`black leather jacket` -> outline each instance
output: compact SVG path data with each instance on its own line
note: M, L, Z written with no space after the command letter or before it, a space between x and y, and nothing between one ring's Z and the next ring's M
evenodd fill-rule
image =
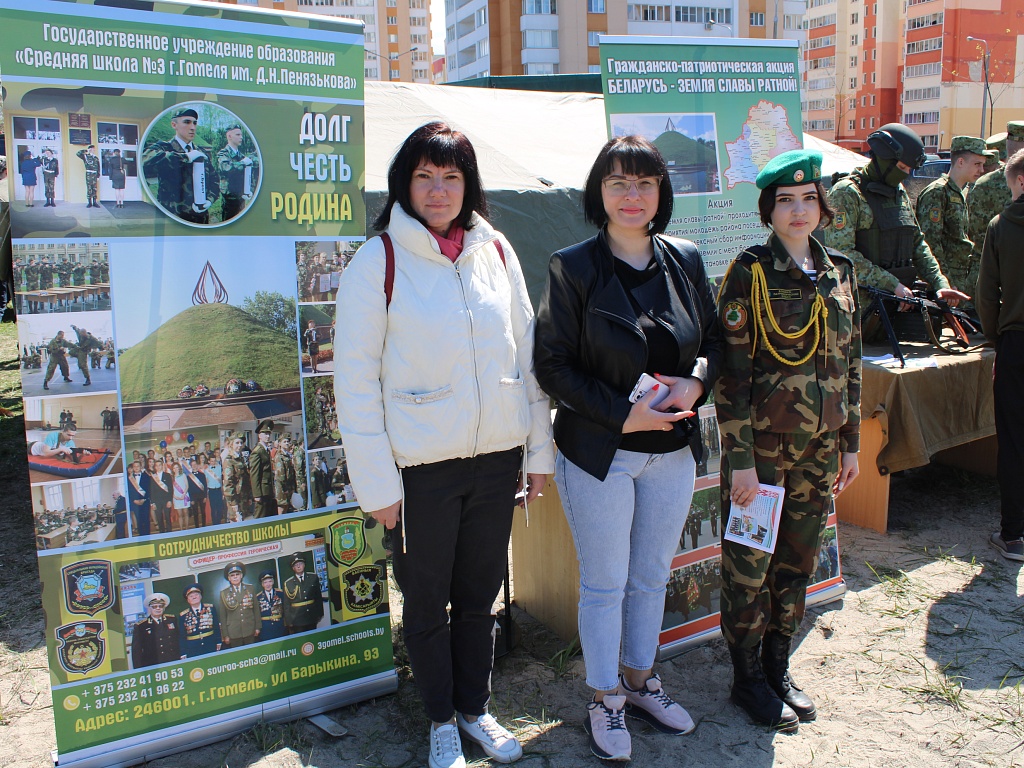
M572 462L603 482L622 437L622 428L632 406L628 398L647 362L647 343L632 305L614 270L614 259L604 233L552 255L549 273L537 316L534 357L536 374L541 387L559 403L553 431L558 448ZM705 397L710 395L718 372L723 344L711 288L699 252L692 242L658 235L654 239L654 256L661 266L667 289L654 307L653 316L673 334L679 345L679 369L658 373L699 378L704 384ZM696 461L700 461L703 452L696 418L678 422L676 428L684 431Z

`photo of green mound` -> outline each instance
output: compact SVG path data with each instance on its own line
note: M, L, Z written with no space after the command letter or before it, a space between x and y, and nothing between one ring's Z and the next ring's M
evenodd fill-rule
M230 379L254 380L263 391L298 387L295 339L289 334L268 326L238 307L224 304L201 304L184 310L137 344L119 355L123 402L154 402L176 399L184 385L206 384L214 395L219 394Z
M634 134L642 135L654 144L666 160L669 178L675 196L721 192L718 153L718 142L714 113L676 113L610 115L613 136L622 136Z

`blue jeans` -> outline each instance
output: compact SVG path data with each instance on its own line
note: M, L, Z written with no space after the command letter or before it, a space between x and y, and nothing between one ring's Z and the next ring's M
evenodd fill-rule
M598 691L617 688L620 656L623 666L643 671L653 666L664 612L667 578L691 501L696 465L688 448L666 454L651 454L617 450L605 480L601 482L568 460L560 451L557 455L555 479L576 548L580 569L579 632L587 670L587 684Z

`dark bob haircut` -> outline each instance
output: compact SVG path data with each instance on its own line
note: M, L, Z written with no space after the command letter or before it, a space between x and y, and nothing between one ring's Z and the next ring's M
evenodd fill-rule
M465 189L462 208L455 222L468 231L471 227L471 220L474 212L486 218L488 214L486 198L479 173L476 155L472 145L464 134L451 128L447 123L438 121L421 126L408 136L393 158L388 171L388 196L383 209L372 223L375 230L383 231L389 226L392 209L396 202L410 215L426 226L426 222L413 210L410 198L410 189L413 173L419 164L425 160L440 168L456 168L464 175Z
M776 204L776 191L782 187L778 185L771 185L761 191L758 202L758 206L761 222L767 227L771 228L771 216ZM818 194L818 201L821 220L818 227L823 228L829 225L834 217L834 212L827 203L824 191L819 180L813 182ZM786 185L790 186L803 186L801 185Z
M617 161L623 174L639 177L660 176L658 209L650 225L649 234L663 234L671 219L673 204L673 192L666 163L658 149L642 136L632 135L612 139L604 145L588 174L582 197L583 212L586 221L600 228L604 227L608 220L602 196L602 184L605 178L611 174Z

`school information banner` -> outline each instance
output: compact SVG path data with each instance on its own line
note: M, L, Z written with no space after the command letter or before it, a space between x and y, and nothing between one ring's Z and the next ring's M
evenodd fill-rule
M799 50L796 41L602 36L600 43L604 97L609 137L638 134L650 140L666 158L674 194L673 217L667 231L698 244L715 294L731 261L746 247L764 242L768 233L759 220L756 176L773 156L803 146L798 60ZM670 572L658 658L668 658L719 633L721 570L720 439L713 405L705 405L698 412L706 459L698 465L693 499ZM829 515L816 572L808 589L808 605L835 599L845 593L839 558L835 511Z
M169 0L149 3L0 0L0 59L5 115L26 440L60 765L123 766L221 738L259 721L295 718L395 690L383 530L359 509L351 487L333 404L334 347L350 330L334 326L337 280L365 235L364 172L363 28L354 21Z

